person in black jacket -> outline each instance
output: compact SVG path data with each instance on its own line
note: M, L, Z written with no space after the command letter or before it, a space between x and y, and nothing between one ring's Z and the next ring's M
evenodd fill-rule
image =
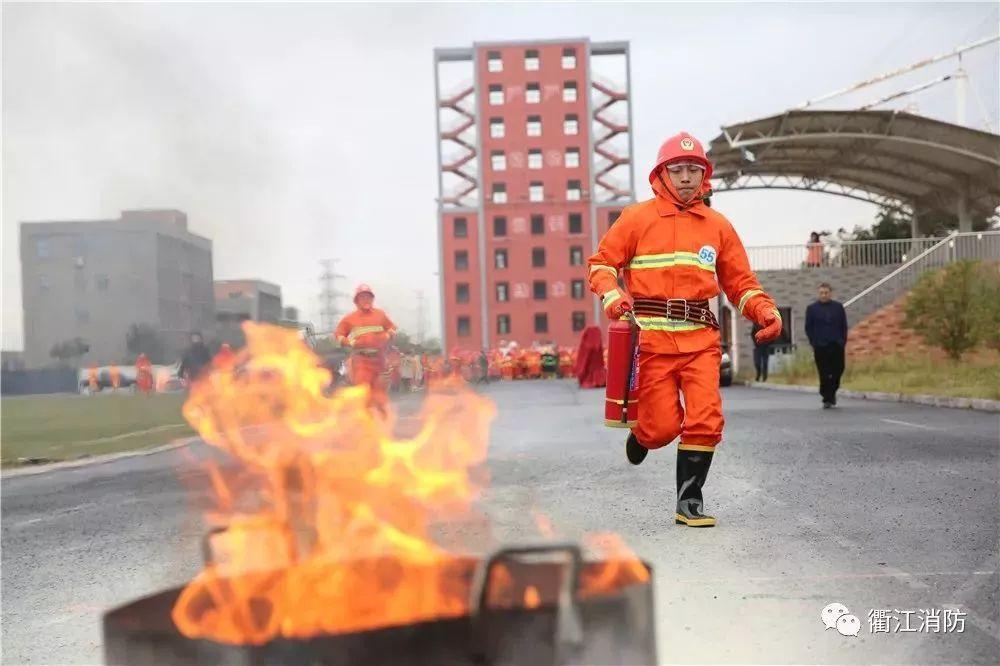
M768 377L769 356L771 352L771 342L758 342L756 338L756 333L763 329L757 324L753 324L751 331L751 341L753 344L753 358L756 375L755 381L761 381L766 382Z
M845 349L847 341L848 323L843 305L832 299L832 288L827 282L819 285L819 300L807 306L805 328L810 344L813 348L815 361L819 376L821 394L824 408L836 406L836 395L845 366Z
M189 384L196 380L202 372L205 367L211 363L211 354L208 348L205 344L200 333L196 332L191 334L190 339L191 343L183 355L178 371L178 377L186 379Z

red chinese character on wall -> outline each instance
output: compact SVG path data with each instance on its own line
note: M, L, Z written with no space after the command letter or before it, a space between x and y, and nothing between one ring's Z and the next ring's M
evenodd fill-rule
M528 296L528 285L525 283L515 283L513 286L513 297L516 299L526 299Z
M551 167L558 167L562 165L563 158L562 153L558 150L548 150L545 157L547 165Z
M510 153L509 158L510 166L513 168L524 168L525 164L525 156L523 152L518 151L514 151Z
M564 297L566 294L566 283L561 281L557 281L552 284L552 293L553 297Z
M555 233L562 232L565 227L565 218L561 215L551 215L548 219L548 227L550 232Z
M515 217L512 221L512 230L514 234L525 234L527 230L527 223L525 217Z

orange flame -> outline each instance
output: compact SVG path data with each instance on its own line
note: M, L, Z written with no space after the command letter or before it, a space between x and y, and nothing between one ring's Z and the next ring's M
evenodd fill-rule
M180 593L171 617L184 636L238 644L260 644L278 637L303 638L464 615L468 610L472 561L449 552L430 538L431 524L463 517L481 490L490 423L496 412L491 402L454 383L428 394L411 437L394 436L395 415L381 418L368 409L368 388L346 388L328 395L329 373L293 330L246 323L247 347L193 386L183 414L205 440L236 460L207 468L215 506L206 516L213 529L207 545L212 557L203 571ZM615 538L603 538L597 547L613 559L581 579L581 597L614 591L620 586L649 579L645 569ZM498 588L513 590L521 587L502 566L492 572ZM523 590L523 605L534 609L546 594L532 585ZM552 527L543 516L538 523L549 534Z
M529 609L533 609L538 607L540 603L540 597L537 587L530 585L526 587L524 595L524 606Z

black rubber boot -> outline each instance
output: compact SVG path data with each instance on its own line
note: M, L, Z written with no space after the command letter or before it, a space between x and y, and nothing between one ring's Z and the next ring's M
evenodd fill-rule
M678 496L675 523L695 527L711 527L717 523L714 517L702 513L703 503L702 489L705 483L713 455L711 451L699 451L679 449L677 457L677 486Z
M626 442L626 455L630 463L634 465L640 465L648 454L648 449L641 444L633 433L630 432Z

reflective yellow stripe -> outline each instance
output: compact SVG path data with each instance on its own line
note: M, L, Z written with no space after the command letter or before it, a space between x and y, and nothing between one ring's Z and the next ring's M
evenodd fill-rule
M381 326L363 326L352 329L347 338L352 341L361 336L370 333L384 332L384 328Z
M681 442L678 446L678 450L698 451L703 452L714 452L715 448L714 446L708 446L688 444Z
M606 308L612 303L621 298L621 294L616 288L605 293L602 299L602 307Z
M592 274L596 271L603 270L610 271L616 278L618 275L617 270L611 266L601 265L593 265L590 269L589 274Z
M649 330L658 331L688 331L706 328L706 325L694 322L670 320L666 317L650 316L637 316L636 319L643 331Z
M782 318L780 313L778 309L776 308L772 310L774 311L773 312L777 317L779 321L782 321Z
M745 305L749 299L756 295L763 294L764 292L758 289L751 289L744 293L744 294L740 299L738 306L738 311L742 314Z
M689 266L715 273L715 265L701 261L697 253L685 252L650 255L637 255L630 261L629 268L634 270L645 269L668 268L678 266Z

